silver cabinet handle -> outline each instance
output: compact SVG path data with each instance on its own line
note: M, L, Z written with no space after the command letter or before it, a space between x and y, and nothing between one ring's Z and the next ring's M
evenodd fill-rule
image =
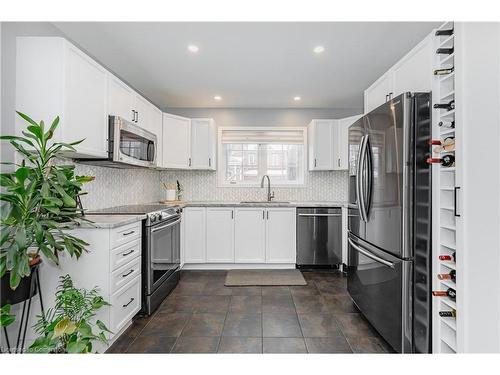
M135 271L132 269L130 271L125 274L122 274L123 279L124 278L128 276L129 275Z
M454 216L456 217L458 217L462 216L458 213L458 192L460 189L461 188L457 186L455 187L454 188L454 198L453 196L454 204Z
M129 252L121 254L123 255L121 256L127 256L133 253L134 253L135 250L130 250Z
M136 121L134 122L138 123L139 119L139 113L140 112L136 111Z
M262 211L262 217L264 221L265 219L265 210Z
M190 157L188 160L188 166L191 166L192 162Z
M132 234L135 233L135 230L132 230L132 231L125 233L122 234L123 236L127 236Z
M349 237L348 241L351 246L356 250L369 258L370 258L386 266L394 269L395 268L395 264L375 255L365 250L364 250L353 242Z
M135 110L132 110L132 122L136 121L135 120Z
M303 217L340 217L343 215L341 214L298 214L298 216Z
M341 160L342 159L338 158L338 167L342 166L341 165Z
M231 219L234 219L234 212L235 211L231 210Z
M123 308L124 306L124 308L129 306L135 299L133 298L131 298L129 302L126 304L122 305Z
M211 166L211 158L208 158L208 164L210 168Z
M315 157L314 162L314 167L317 167L317 160Z
M267 220L269 220L269 211L267 211Z

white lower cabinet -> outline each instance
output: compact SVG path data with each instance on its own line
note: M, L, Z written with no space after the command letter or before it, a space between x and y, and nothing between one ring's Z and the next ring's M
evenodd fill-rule
M184 263L189 264L217 263L238 264L295 264L296 258L296 231L295 208L285 207L268 208L264 207L188 207L184 210L183 225L183 239L182 244Z
M234 240L234 232L235 228L234 221L234 209L225 207L222 208L219 207L215 208L207 208L206 213L206 261L210 263L232 263L235 261Z
M189 207L184 209L183 226L184 224L184 263L206 263L206 210L202 207Z
M296 263L296 223L295 208L273 208L267 210L266 215L266 263Z
M90 289L97 287L99 294L111 304L100 309L95 318L101 320L112 332L107 335L111 344L132 321L133 316L141 309L141 220L137 222L113 228L81 227L71 232L71 234L88 242L87 251L78 260L69 257L67 253L60 253L59 266L47 260L42 263L40 276L45 308L54 306L56 292L60 276L68 274L70 275L76 287ZM102 352L108 349L103 345L98 344L94 349ZM40 314L37 310L33 314Z
M265 234L265 209L261 208L235 208L235 250L235 263L264 263L266 258L265 255L265 247L266 243Z

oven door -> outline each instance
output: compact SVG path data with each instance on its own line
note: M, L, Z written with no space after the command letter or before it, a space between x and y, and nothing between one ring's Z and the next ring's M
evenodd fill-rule
M173 220L150 227L149 226L147 237L147 257L146 268L148 284L147 289L148 294L150 294L179 267L180 261L180 226L181 218L176 216Z
M388 253L374 247L349 233L348 242L349 262L347 283L349 293L357 306L363 314L374 327L397 352L404 353L412 352L412 315L411 284L412 262L397 258Z
M151 167L156 165L157 141L156 135L137 126L119 117L114 116L110 116L110 131L113 141L112 149L113 155L113 161L126 164L138 166Z

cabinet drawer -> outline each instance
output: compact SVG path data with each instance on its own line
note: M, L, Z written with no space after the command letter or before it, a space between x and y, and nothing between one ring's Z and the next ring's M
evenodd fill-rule
M141 243L140 239L137 239L120 247L114 248L111 252L111 257L110 261L111 267L111 272L121 267L129 262L133 259L139 257L141 253Z
M111 247L114 248L118 247L124 244L134 240L141 237L141 221L138 222L122 226L111 231Z
M141 274L141 257L137 257L129 263L118 269L113 272L111 276L111 292L113 293L121 288L133 279Z
M110 316L111 326L110 328L114 334L118 333L132 318L140 309L141 305L141 277L139 276L132 280L119 291L112 295L111 300L111 312Z

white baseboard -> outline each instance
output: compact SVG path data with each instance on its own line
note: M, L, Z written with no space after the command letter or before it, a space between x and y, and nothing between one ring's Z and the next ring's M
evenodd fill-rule
M295 264L282 263L270 264L269 263L263 264L245 264L223 263L204 263L190 264L184 263L181 269L186 270L220 270L243 269L296 269Z

